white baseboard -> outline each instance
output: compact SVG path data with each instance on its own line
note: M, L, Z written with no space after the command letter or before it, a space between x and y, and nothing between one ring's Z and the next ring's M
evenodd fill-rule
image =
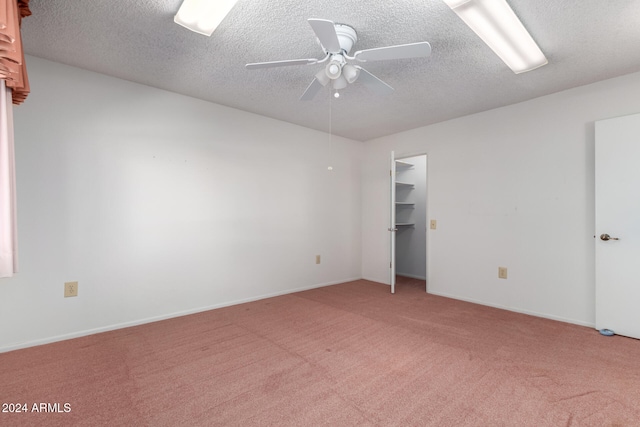
M376 278L364 277L363 276L362 280L365 280L379 284L383 284L389 286L391 285L387 282L383 282Z
M593 323L551 315L543 313L511 307L504 306L497 304L493 304L482 301L461 297L445 293L435 292L428 290L427 292L430 294L449 298L468 302L514 312L548 319L583 326L595 328L595 324Z
M0 347L0 353L62 341L96 334L140 325L193 314L216 309L270 298L294 293L348 282L362 279L361 278L349 278L337 281L323 283L271 293L239 300L230 301L203 307L176 312L122 323L65 334L34 340L19 343L6 346Z

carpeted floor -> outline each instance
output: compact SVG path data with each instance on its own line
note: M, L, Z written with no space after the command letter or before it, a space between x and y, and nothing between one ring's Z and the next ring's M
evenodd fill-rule
M0 403L27 405L27 413L0 413L0 426L103 426L450 426L640 426L640 341L621 337L602 337L593 329L490 308L426 294L423 281L400 280L393 296L387 286L361 280L62 342L0 354ZM49 412L35 412L42 402Z

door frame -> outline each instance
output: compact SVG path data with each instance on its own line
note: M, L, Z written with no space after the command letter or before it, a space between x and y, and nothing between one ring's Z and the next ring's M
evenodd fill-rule
M395 293L395 276L392 277L391 274L395 274L395 238L391 235L396 232L390 230L395 227L395 184L391 181L395 179L395 161L412 157L425 156L426 168L425 181L425 199L426 203L425 216L425 222L426 226L425 233L426 256L425 263L426 272L425 273L426 279L425 292L428 292L429 286L431 249L430 245L430 209L429 194L430 196L429 173L430 169L429 164L429 155L426 151L414 152L397 152L392 150L389 156L392 162L391 166L390 190L389 194L392 195L388 199L390 218L389 225L390 223L389 231L390 235L389 242L389 256L391 293Z
M397 171L396 166L396 159L394 151L391 151L390 156L390 176L389 181L390 185L389 212L390 215L389 220L389 226L388 231L390 232L389 255L389 262L390 274L389 278L391 295L395 293L396 275L396 264L395 260L396 256L396 234L398 230L396 223L396 175Z

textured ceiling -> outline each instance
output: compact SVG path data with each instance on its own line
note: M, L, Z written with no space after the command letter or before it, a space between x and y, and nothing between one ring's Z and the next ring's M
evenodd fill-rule
M549 64L532 72L516 75L440 0L321 0L302 2L298 0L240 0L211 37L198 35L172 22L182 0L30 0L32 16L23 21L24 48L28 54L167 90L323 131L329 131L329 111L332 111L331 129L334 134L358 140L366 140L530 99L574 87L640 70L640 0L507 0L549 59ZM391 45L427 41L432 45L432 55L428 58L368 63L364 67L396 89L389 97L379 97L357 82L342 91L342 97L335 101L326 88L310 103L298 100L322 65L309 65L246 71L244 63L289 59L322 57L322 53L306 18L324 18L356 28L358 39L353 51Z

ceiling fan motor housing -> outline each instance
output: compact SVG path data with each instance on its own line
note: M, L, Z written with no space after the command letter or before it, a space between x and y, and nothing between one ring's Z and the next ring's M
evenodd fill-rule
M355 30L351 27L347 25L343 24L335 24L335 29L341 49L348 54L357 40L357 34Z

